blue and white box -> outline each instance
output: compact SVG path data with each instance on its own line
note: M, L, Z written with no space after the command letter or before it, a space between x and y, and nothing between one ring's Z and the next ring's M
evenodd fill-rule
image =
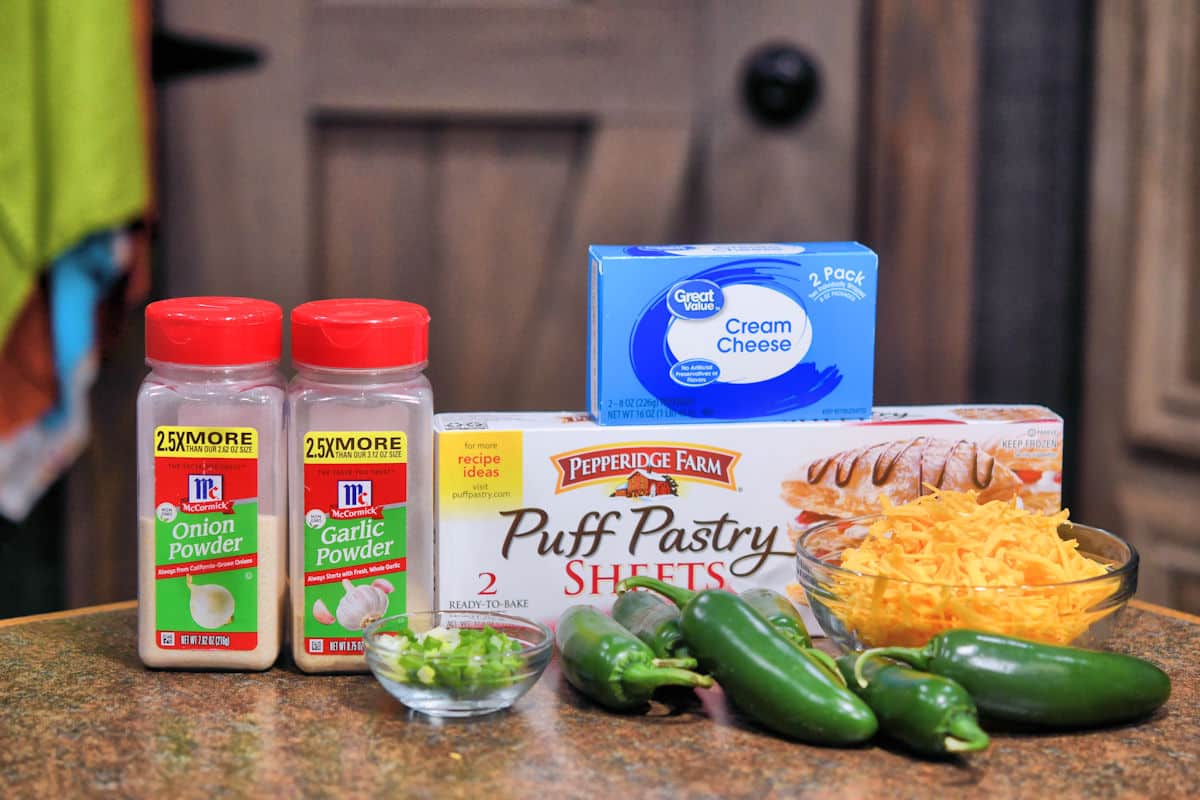
M591 414L603 425L786 420L864 419L870 416L873 398L874 342L878 265L876 253L854 242L636 246L594 246L590 247L588 396Z

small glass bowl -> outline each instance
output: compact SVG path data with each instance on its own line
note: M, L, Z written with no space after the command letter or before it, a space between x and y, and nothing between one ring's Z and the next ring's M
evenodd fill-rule
M1071 582L1004 587L934 584L864 574L841 568L841 552L857 545L880 514L817 524L802 534L797 544L797 576L809 605L827 637L846 651L882 646L921 646L942 630L967 628L1045 642L1096 648L1105 642L1118 627L1126 604L1136 591L1139 557L1134 547L1103 529L1068 522L1059 527L1060 538L1078 541L1078 552L1109 567L1107 574Z
M499 613L439 610L387 616L369 625L363 631L366 661L376 678L391 695L407 707L432 717L468 717L484 715L510 707L536 683L550 661L553 653L553 634L547 626L531 620ZM413 680L394 663L396 634L407 628L419 634L440 626L449 629L481 629L489 626L517 640L523 647L510 655L520 664L499 679L478 678L457 686L429 685ZM476 664L484 667L489 659L498 660L504 656L484 656ZM436 668L439 657L432 655L425 661Z

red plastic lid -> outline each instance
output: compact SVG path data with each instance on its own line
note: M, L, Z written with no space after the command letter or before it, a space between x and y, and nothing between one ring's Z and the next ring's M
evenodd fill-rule
M295 363L328 368L361 369L384 369L421 363L427 361L429 313L423 306L411 302L377 299L350 298L311 301L297 307L291 311L292 339L292 356Z
M252 298L211 296L167 299L151 303L146 308L145 350L147 358L171 363L207 365L235 365L278 361L281 352L282 310L276 303Z

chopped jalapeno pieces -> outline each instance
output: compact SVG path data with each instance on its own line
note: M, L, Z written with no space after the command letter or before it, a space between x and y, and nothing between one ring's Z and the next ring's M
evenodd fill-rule
M489 626L481 629L450 629L438 627L421 634L406 629L397 632L390 643L384 646L383 659L392 666L394 673L388 676L400 682L454 688L462 688L506 686L515 682L523 664L519 653L523 645L516 639Z

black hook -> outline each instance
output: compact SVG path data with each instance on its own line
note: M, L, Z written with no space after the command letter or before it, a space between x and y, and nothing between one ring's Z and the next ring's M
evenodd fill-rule
M214 40L178 34L165 30L158 29L153 32L151 39L151 66L152 78L155 83L161 83L189 76L255 68L263 61L263 53L254 45Z

